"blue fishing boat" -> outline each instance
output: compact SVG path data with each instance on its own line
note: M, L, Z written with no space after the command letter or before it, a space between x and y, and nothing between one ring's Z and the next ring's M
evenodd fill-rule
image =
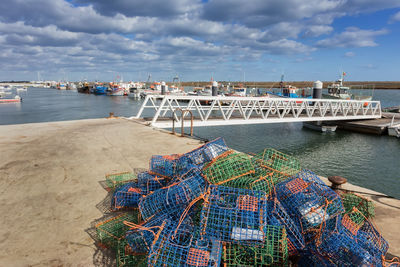
M107 87L103 85L98 85L95 87L94 94L99 95L103 95L107 94L108 87Z

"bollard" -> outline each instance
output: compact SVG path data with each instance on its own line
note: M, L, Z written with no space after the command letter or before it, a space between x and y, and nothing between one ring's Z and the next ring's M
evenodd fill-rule
M163 81L161 84L161 95L165 95L166 93L166 83Z
M217 96L218 94L218 83L215 81L213 81L212 86L212 96Z
M343 177L339 176L330 176L329 175L328 180L332 183L331 188L332 189L334 190L341 189L341 185L346 183L347 181L347 179Z

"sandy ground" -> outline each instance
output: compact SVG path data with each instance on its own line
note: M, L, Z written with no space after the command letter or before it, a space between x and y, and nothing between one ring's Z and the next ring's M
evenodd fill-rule
M0 126L0 197L2 205L0 207L1 220L0 235L0 266L90 266L102 261L102 255L96 248L86 230L91 227L91 223L103 215L101 209L95 207L108 195L99 182L105 179L105 174L132 170L136 168L148 168L148 162L152 154L184 153L198 146L199 142L191 139L174 136L122 119L99 119L79 121Z
M149 157L154 154L183 153L196 147L201 143L191 139L173 136L125 119L97 119L91 120L0 126L0 197L2 205L0 207L0 266L79 266L108 265L107 257L97 249L90 235L91 224L103 216L102 203L107 194L101 184L106 174L125 171L132 171L137 168L148 168ZM391 246L389 253L400 256L400 201L386 198L373 198L377 201L376 215L376 223ZM349 185L350 189L359 191L364 189Z

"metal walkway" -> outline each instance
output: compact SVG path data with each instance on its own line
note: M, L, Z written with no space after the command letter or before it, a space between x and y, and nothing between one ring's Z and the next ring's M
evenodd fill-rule
M175 123L181 124L183 114L185 127L190 125L190 116L192 113L193 119L193 126L211 126L272 123L313 121L348 120L368 119L381 118L381 108L380 101L364 101L350 100L283 98L255 97L189 96L169 96L151 95L146 97L138 113L134 118L142 118L149 121L152 126L160 128L171 128L173 123L172 118L174 117Z

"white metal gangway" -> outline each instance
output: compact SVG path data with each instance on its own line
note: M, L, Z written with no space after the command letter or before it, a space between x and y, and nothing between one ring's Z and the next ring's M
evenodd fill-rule
M189 115L193 115L193 126L209 126L274 123L291 122L344 120L372 119L381 117L381 108L380 101L370 101L323 99L287 98L259 97L236 97L214 96L196 96L148 95L145 99L138 113L134 118L138 119L142 118L149 121L152 126L160 128L172 128L172 118L179 123L183 122L181 113L183 113L184 126L190 126Z

